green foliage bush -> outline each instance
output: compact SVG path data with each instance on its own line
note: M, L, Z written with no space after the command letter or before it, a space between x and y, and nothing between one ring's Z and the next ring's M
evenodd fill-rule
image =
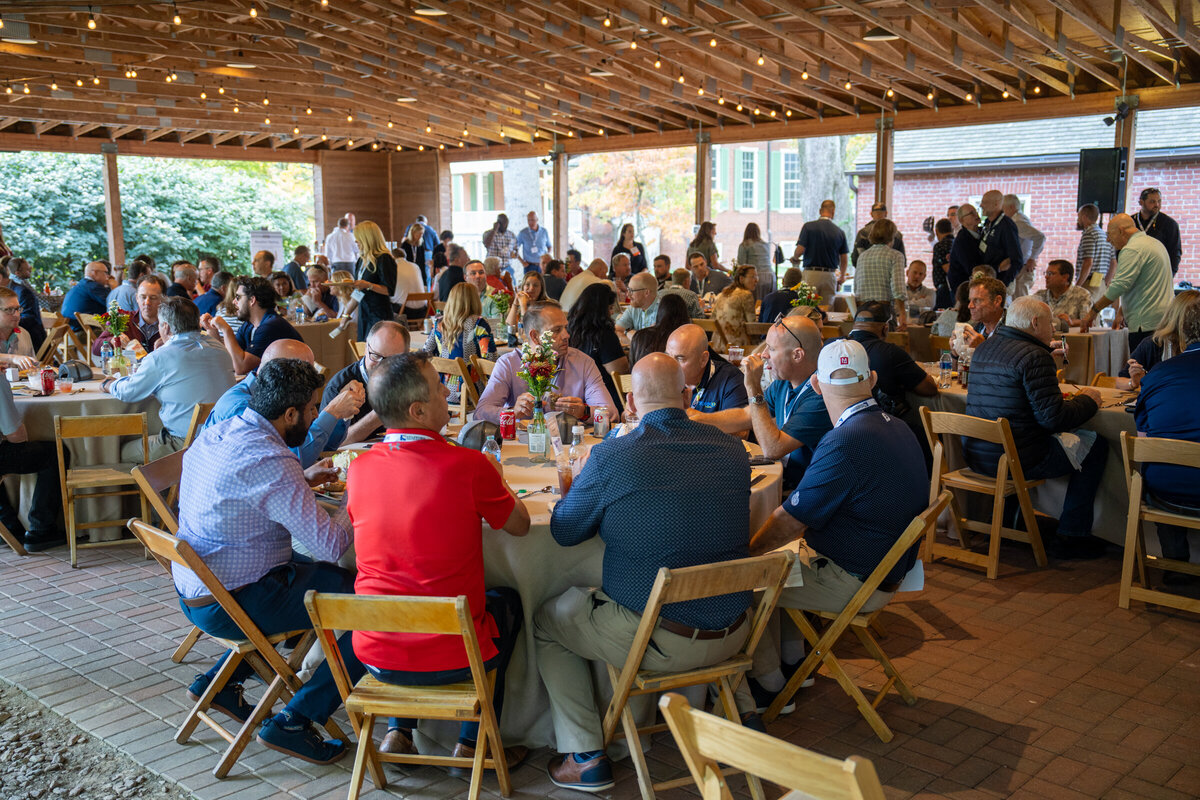
M215 255L233 272L249 272L249 230L264 227L283 232L285 250L314 241L312 169L310 165L121 156L119 162L121 200L127 261L142 252L151 255L160 266L179 259L197 260L203 255ZM100 155L19 152L0 154L0 221L6 242L15 254L27 258L33 267L35 286L47 281L64 290L71 280L78 280L86 262L107 256Z

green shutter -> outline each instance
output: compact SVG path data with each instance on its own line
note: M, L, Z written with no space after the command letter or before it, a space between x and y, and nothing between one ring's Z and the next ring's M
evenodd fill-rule
M783 153L773 148L770 154L770 209L779 211L783 206L782 200L783 196L782 184L783 180Z
M466 193L467 197L466 204L466 210L473 212L478 210L478 178L476 173L469 173L466 177Z
M488 173L485 186L485 197L484 210L495 210L495 173Z

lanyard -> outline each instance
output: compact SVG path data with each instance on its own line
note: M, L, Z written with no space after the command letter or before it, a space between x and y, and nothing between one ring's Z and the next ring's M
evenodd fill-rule
M706 373L700 384L694 391L691 403L691 407L696 410L700 410L699 408L701 401L713 372L713 366L711 360L706 366Z
M786 425L795 411L806 390L811 388L810 382L805 381L801 386L795 397L788 401L787 396L789 390L785 390L784 395L784 402L781 406L776 415L777 419L777 426L782 429ZM780 412L783 412L783 417L781 421L779 420Z
M868 398L846 409L838 418L834 424L834 428L838 427L855 414L877 404L873 398Z
M1140 213L1134 215L1135 223L1138 228L1147 233L1154 225L1160 212L1155 212L1155 213L1148 222L1143 223Z
M399 449L395 446L398 444L414 442L424 440L435 441L433 436L417 434L397 433L389 433L384 436L382 443L391 445L390 449Z

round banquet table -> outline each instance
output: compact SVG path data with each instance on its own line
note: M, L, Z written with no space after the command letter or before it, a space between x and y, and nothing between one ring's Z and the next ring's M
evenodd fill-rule
M531 528L525 537L515 537L483 526L483 552L486 582L489 587L506 586L519 591L525 623L507 672L501 731L506 746L522 744L532 747L554 746L554 733L548 697L535 665L532 617L540 606L574 586L601 586L604 545L598 536L570 548L556 543L550 532L550 517L553 506L560 499L555 464L534 464L529 457L526 444L509 441L501 446L505 480L520 495L537 492L524 499L531 516ZM781 503L782 467L781 463L752 467L749 532L755 532ZM456 724L422 722L419 734L442 747L452 747L459 731ZM595 685L603 695L608 688L608 678L597 663L593 668ZM319 651L305 660L305 676L320 663ZM745 443L746 450L754 456L762 453L757 444ZM599 441L589 436L585 442L592 447ZM539 491L551 485L550 494ZM342 566L352 566L344 556Z
M69 395L59 391L50 396L26 396L18 391L14 392L16 409L22 415L30 441L55 441L54 420L55 416L90 416L146 412L148 433L152 438L161 431L158 400L152 397L138 403L128 403L100 391L98 380L75 382L74 391ZM71 452L71 466L86 466L118 463L120 459L120 446L123 440L117 437L69 439L63 445ZM119 497L77 502L77 521L88 522L103 519L125 519L140 512L134 497ZM19 514L22 524L28 525L27 512L35 484L35 475L21 475L7 481L4 487ZM121 526L90 531L93 541L120 538Z
M327 380L354 361L349 342L353 341L353 326L348 327L332 339L329 334L337 328L339 322L333 321L326 322L316 322L294 323L294 326L305 342L314 352L315 360L325 368L324 376Z
M1123 402L1136 396L1131 392L1100 388L1101 409L1080 428L1094 431L1107 442L1109 450L1103 476L1095 498L1093 534L1123 547L1128 509L1128 494L1119 438L1122 431L1135 432L1134 415L1125 410ZM1061 512L1068 481L1065 477L1048 480L1030 492L1036 508L1057 518ZM941 389L938 396L926 398L909 394L910 402L927 406L933 410L965 414L967 391L955 381L950 389ZM949 457L951 470L964 466L957 437L952 437L953 443ZM937 364L924 364L928 372L937 379ZM1074 391L1073 387L1063 384L1061 388L1066 394Z

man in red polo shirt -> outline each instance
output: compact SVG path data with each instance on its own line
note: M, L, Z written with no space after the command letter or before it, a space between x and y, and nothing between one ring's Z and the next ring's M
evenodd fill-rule
M504 481L499 465L478 451L449 444L439 432L449 420L448 391L424 353L412 352L384 359L371 375L368 389L374 409L387 429L385 439L351 463L347 483L349 514L354 527L357 570L355 593L365 595L467 596L486 669L497 671L493 704L498 719L501 713L505 672L523 619L518 592L508 588L485 590L481 522L515 536L525 536L530 526L529 512ZM354 632L354 652L379 681L402 685L442 685L470 679L469 663L460 638L442 635ZM380 750L392 753L414 753L411 735L416 719L392 719ZM454 756L473 756L479 723L463 723ZM526 748L506 748L506 759L512 769L524 759ZM421 487L397 503L396 486Z

